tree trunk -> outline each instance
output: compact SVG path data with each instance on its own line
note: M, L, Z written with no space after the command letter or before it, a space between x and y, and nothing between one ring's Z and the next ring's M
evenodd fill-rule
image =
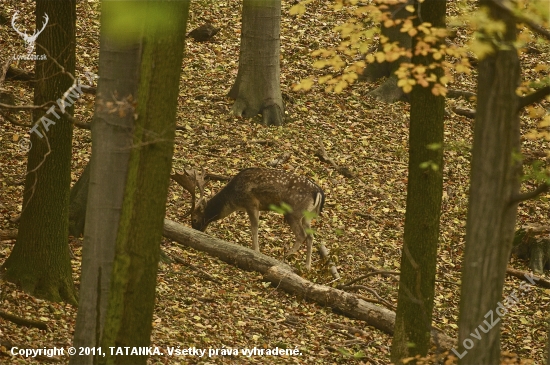
M148 1L139 6L147 6L147 12L155 15L144 19L144 32L135 126L122 208L117 236L107 311L101 344L104 349L115 346L149 347L155 296L156 278L171 166L175 133L176 113L189 1ZM147 355L114 355L109 352L98 362L109 364L147 364Z
M230 98L236 99L232 109L233 114L247 118L253 117L260 113L262 114L262 125L282 125L284 121L284 108L280 86L280 34L281 0L243 0L241 48L239 58L239 68L236 80L229 93Z
M39 122L31 133L32 148L29 153L22 212L17 241L10 255L2 267L6 279L21 285L25 291L37 297L53 301L64 301L76 305L76 298L67 239L68 235L68 212L72 142L72 124L61 114L54 112L53 107L47 112L36 110L33 114L33 119ZM64 71L74 75L75 69L75 38L76 0L59 1L37 0L36 5L36 29L41 29L45 14L50 15L49 24L39 36L36 45L36 56L48 54L45 60L37 59L36 64L36 78L34 104L38 105L59 99L73 85L73 81ZM73 107L66 107L67 112L72 113Z
M134 113L133 104L136 99L139 76L141 45L139 41L141 33L134 34L133 42L121 43L116 39L116 35L106 31L105 25L119 9L115 2L106 1L102 3L100 45L98 92L96 98L96 106L92 128L92 154L91 159L78 182L73 188L84 201L77 218L86 219L81 270L80 300L73 343L75 347L100 347L109 294L112 268L115 252L115 245L124 193L132 142L132 134L134 122ZM70 364L80 365L98 363L92 354L78 356L78 353L70 358ZM107 104L116 105L118 99L117 113Z
M443 96L435 96L432 92L433 83L426 87L416 84L411 93L409 152L409 169L403 251L401 261L401 269L395 327L391 358L397 364L401 359L418 355L425 357L429 348L433 306L441 203L443 184L443 150L444 114L445 100ZM431 23L434 28L445 28L446 1L427 0L416 7L417 15L422 17L422 21ZM430 56L415 55L412 60L414 65L429 65L435 62ZM439 68L432 71L438 78L443 76L443 70ZM433 165L422 168L421 164L429 161ZM427 148L436 143L439 148ZM419 19L415 19L416 26L420 24ZM416 44L416 37L413 41L413 50Z
M88 162L80 177L70 190L69 209L69 234L75 237L80 237L84 232L86 213L90 172L90 163Z
M507 31L500 37L494 34L486 35L481 39L492 39L492 44L497 43L492 52L481 60L478 67L478 104L476 114L472 160L471 184L467 222L465 254L462 278L459 324L459 342L461 346L457 353L461 364L495 364L500 362L500 317L504 310L501 301L506 269L512 247L518 203L511 203L511 198L519 192L520 165L517 157L520 152L520 141L517 88L520 78L520 68L517 52L514 46L516 27L514 18L496 7L492 1L481 1L482 6L488 6L493 19L504 22Z

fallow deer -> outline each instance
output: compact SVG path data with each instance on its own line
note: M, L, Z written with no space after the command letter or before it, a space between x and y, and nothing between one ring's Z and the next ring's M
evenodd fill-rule
M204 175L199 176L195 173L194 182L190 183L187 177L186 185L193 187L191 213L192 227L203 232L211 222L224 218L236 211L246 211L251 222L252 245L253 249L259 252L258 236L259 211L269 211L271 205L278 206L285 202L293 210L284 214L285 220L289 225L295 235L296 241L287 255L295 254L305 240L307 244L306 268L310 271L313 239L310 227L312 216L320 214L324 205L325 197L323 190L316 184L308 178L295 175L285 171L265 168L249 168L243 170L233 177L228 184L208 201L203 197ZM195 185L199 186L201 198L195 206L194 189ZM183 175L177 174L171 177L185 187L182 181Z

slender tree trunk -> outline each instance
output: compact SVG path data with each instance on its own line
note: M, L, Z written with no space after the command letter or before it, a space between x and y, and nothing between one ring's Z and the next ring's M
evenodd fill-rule
M76 305L76 298L67 239L68 235L68 210L72 145L72 124L51 108L46 114L43 110L36 110L33 114L33 120L39 121L35 130L31 134L32 147L29 153L22 212L17 241L10 255L2 267L6 279L21 285L24 290L37 297L53 301L65 301ZM47 54L45 61L38 58L36 64L36 79L34 104L38 105L57 100L74 84L68 73L74 76L75 68L75 40L76 0L59 1L37 0L36 5L37 30L42 27L46 13L49 17L49 22L38 38L36 46L36 56ZM66 107L67 111L72 114L73 107Z
M241 46L239 60L239 71L235 82L228 95L234 99L236 99L232 109L233 114L247 118L262 114L262 124L267 125L282 125L284 121L284 108L280 86L280 34L281 0L243 0L243 7Z
M467 223L465 254L462 277L459 326L459 356L461 364L497 364L500 360L500 317L507 310L501 307L505 272L512 247L518 203L511 203L511 198L519 192L520 164L517 157L520 152L520 140L517 89L520 79L520 67L517 53L513 43L516 38L516 21L508 14L498 9L491 0L481 1L481 5L489 7L490 15L495 21L503 21L507 28L504 35L485 35L484 39L491 40L491 44L498 43L492 54L486 55L478 64L478 91L472 162L471 182Z
M112 32L107 31L106 23L116 16L119 7L114 1L104 1L102 4L98 90L96 98L96 106L92 128L92 157L79 181L82 185L73 187L77 191L83 190L89 193L80 212L86 219L81 270L80 300L73 343L74 347L100 347L109 294L116 241L133 138L132 134L134 123L134 102L137 98L141 51L140 32L134 33L132 42L121 43ZM97 363L97 352L95 360L92 353L80 356L77 354L70 359L70 364L80 365ZM134 2L127 5L141 6Z
M443 152L444 112L445 100L443 96L435 96L432 92L433 85L425 87L416 84L411 93L410 131L409 144L409 171L404 236L404 244L401 262L401 270L395 326L391 357L393 362L398 363L401 359L418 355L425 356L430 346L430 341L438 240L443 181ZM422 22L429 22L436 28L445 28L446 1L426 0L421 6L417 5L417 16L421 16ZM434 62L433 57L418 55L411 60L416 65L429 65ZM443 70L439 68L432 71L440 78L443 74ZM421 164L429 161L432 165L422 168ZM428 148L429 145L439 145L439 148ZM416 25L420 24L420 18L416 18ZM413 50L416 44L416 37L413 41Z
M116 243L116 254L111 277L111 285L101 347L105 349L114 346L149 346L155 297L156 278L172 159L178 94L189 1L151 1L144 4L155 15L145 19L145 29L142 53L141 78L139 83L135 125L129 167ZM100 363L113 364L146 364L146 355L113 355L108 352L106 357L98 359Z

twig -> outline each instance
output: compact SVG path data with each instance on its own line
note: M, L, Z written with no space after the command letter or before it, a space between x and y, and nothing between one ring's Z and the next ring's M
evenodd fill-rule
M358 334L365 337L369 336L371 335L367 332L352 326L345 325L337 323L332 322L328 324L329 327L337 329L344 330L348 331L350 334L354 335Z
M4 112L0 110L0 115L9 122L14 125L20 126L21 127L32 128L32 125L30 124L23 123L19 122Z
M343 290L347 287L348 287L357 282L369 277L377 275L383 275L389 277L391 277L388 275L400 275L400 272L394 271L388 271L376 270L378 271L371 272L362 276L342 285L337 286L338 289L342 289ZM392 277L393 279L397 281L398 280Z
M538 276L532 275L528 273L510 268L507 268L506 271L507 274L515 277L530 283L532 284L533 282L538 286L545 288L550 288L550 281Z
M323 162L329 163L342 175L348 178L353 178L356 176L346 167L342 167L335 163L327 154L323 143L321 139L318 140L319 150L315 152L315 156L316 156Z
M371 293L372 294L378 299L379 303L385 305L385 306L393 311L395 311L395 307L390 303L381 297L380 296L374 289L361 285L357 285L353 286L349 286L345 288L350 291L353 290L359 289L364 290ZM367 298L359 294L355 294L359 297L364 300L367 300Z
M38 106L34 105L19 105L19 106L1 103L0 102L0 107L1 109L20 110L31 110L42 109L47 110L48 107L56 103L52 101L50 101Z
M475 119L476 111L472 109L460 108L452 108L453 112L459 115L465 116L471 119Z
M189 263L182 258L174 254L170 254L166 253L167 256L171 258L175 261L183 265L191 268L197 271L198 271L203 275L209 280L221 285L223 283L222 282L203 270L194 265L190 263Z

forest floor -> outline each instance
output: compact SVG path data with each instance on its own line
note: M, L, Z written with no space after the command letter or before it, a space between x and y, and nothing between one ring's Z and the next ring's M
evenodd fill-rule
M409 104L382 104L366 94L378 85L358 83L338 94L326 93L318 85L308 92L292 92L292 86L307 76L323 74L312 67L311 50L339 45L340 37L331 30L348 16L331 8L331 2L315 0L302 18L289 15L290 2L283 2L281 37L281 86L285 95L288 125L268 128L230 114L232 101L226 96L237 74L239 47L241 1L232 0L211 2L192 1L188 31L210 20L222 29L210 43L197 43L187 39L182 72L177 123L186 130L177 132L173 166L176 171L193 168L230 176L247 167L265 165L285 152L291 156L280 168L313 178L325 191L327 199L323 215L315 221L316 239L326 245L337 262L344 283L375 269L399 271L406 201ZM237 269L205 254L163 239L162 248L210 274L218 281L209 280L196 269L181 264L159 264L156 306L153 323L152 346L219 350L220 356L151 356L149 364L280 364L347 364L356 356L355 363L388 364L392 337L365 324L266 285L260 274ZM453 338L457 338L460 284L468 198L473 121L450 112L445 121L444 190L433 324ZM66 347L71 346L77 309L72 306L35 299L8 282L0 282L0 309L16 315L48 323L49 331L22 327L0 318L0 339L21 348ZM520 280L507 276L503 298L515 291L520 300L502 319L502 349L517 359L509 363L544 363L550 291L535 287L519 292ZM28 129L0 121L0 229L17 229L12 221L21 211L26 155L18 143L29 134ZM77 73L98 72L99 30L99 5L97 1L78 2ZM263 213L259 232L261 252L279 260L294 238L280 215ZM218 238L251 247L248 219L242 213L212 224L207 233ZM548 225L549 195L520 205L517 226L533 223ZM88 130L75 129L72 179L74 184L91 155L91 136ZM181 218L190 205L190 196L172 181L169 193L166 217L189 226L189 220ZM316 255L312 271L304 272L305 249L291 263L305 278L319 284L336 285ZM374 276L361 282L396 307L397 282L395 277ZM2 63L11 55L24 53L24 43L8 24L0 25L0 44ZM535 45L541 53L521 54L524 79L532 81L542 77L535 65L548 62L549 46ZM272 349L276 347L301 350L300 356L221 356L221 349ZM10 17L17 10L26 29L33 29L34 1L5 0L3 11ZM330 157L356 175L348 179L314 156L321 140ZM12 82L1 85L17 96L17 104L32 103L32 88L25 84ZM90 123L93 113L93 97L85 94L76 105L75 118ZM79 285L82 238L70 238L70 246L76 258L72 261L75 284ZM523 154L528 158L549 150L547 143L523 139ZM475 72L470 76L457 75L452 88L476 92ZM0 345L0 363L23 364L45 363L47 359L29 360L13 358ZM332 322L362 329L369 334L355 338L331 327ZM9 255L16 240L0 241L0 266ZM534 128L538 120L522 114L522 135ZM448 99L448 105L476 108L469 101ZM510 266L527 271L526 263L512 258ZM470 33L459 26L458 41L466 41ZM222 183L209 184L207 194L218 192ZM17 66L32 71L32 62L22 60ZM30 114L21 112L13 116L28 123ZM362 296L375 299L371 293L359 290ZM524 190L533 189L534 184L524 184Z

